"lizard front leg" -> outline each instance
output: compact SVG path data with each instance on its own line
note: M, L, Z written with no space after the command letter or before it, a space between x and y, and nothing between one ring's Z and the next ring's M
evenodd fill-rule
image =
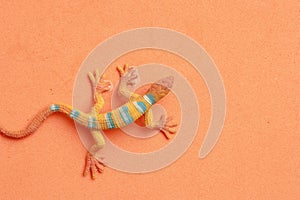
M137 69L131 66L130 67L126 64L123 66L117 66L117 70L119 73L120 77L120 81L118 89L119 95L123 96L128 99L133 99L139 96L139 95L134 93L130 87L132 87L136 85L138 83L139 79L139 75Z
M178 126L174 121L172 117L170 117L166 118L166 117L163 113L163 116L162 114L159 121L154 121L153 118L152 108L150 108L145 114L145 123L146 127L152 129L156 129L160 130L161 134L162 132L166 138L169 139L171 138L170 134L175 134L177 130L176 129L177 125Z

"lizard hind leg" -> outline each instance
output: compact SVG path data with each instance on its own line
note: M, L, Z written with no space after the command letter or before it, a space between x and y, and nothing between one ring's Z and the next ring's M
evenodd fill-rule
M89 71L88 76L91 82L93 91L95 92L95 96L98 93L102 93L110 91L112 91L113 85L111 81L105 79L105 74L100 75L99 69L98 69L94 71L96 72L90 72Z
M105 79L105 76L107 75L103 74L99 80L96 86L96 91L100 93L108 92L112 91L113 87L113 83L109 80Z
M105 166L106 165L102 162L98 160L89 152L87 152L86 157L86 161L85 168L83 174L83 176L85 176L90 173L91 175L91 177L94 181L96 178L97 171L99 173L102 173Z
M87 153L86 158L86 163L83 175L86 176L90 171L91 177L93 180L96 179L97 172L100 173L104 172L103 171L103 167L105 167L105 166L104 162L100 161L96 157L97 152L103 148L105 144L105 140L103 136L99 130L92 130L91 132L95 143L89 150ZM102 160L104 159L102 158L101 158Z
M91 177L94 181L96 178L97 171L99 173L101 173L103 172L103 169L106 165L102 162L96 159L94 155L93 155L89 152L87 152L86 157L86 161L85 168L83 174L83 176L87 176L87 174L91 173Z
M96 113L100 113L100 112L104 106L104 99L102 95L104 93L112 90L113 86L112 82L108 80L105 79L105 75L104 73L101 77L98 68L94 73L90 72L89 71L88 76L91 82L93 91L94 93L94 109L93 109Z

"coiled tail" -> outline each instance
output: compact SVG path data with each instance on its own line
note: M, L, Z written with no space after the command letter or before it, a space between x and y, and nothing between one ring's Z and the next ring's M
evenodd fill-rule
M72 107L67 105L59 104L52 104L35 115L33 118L24 129L15 131L11 131L1 128L0 129L0 133L4 136L17 139L23 138L28 136L35 132L44 121L52 114L58 112L66 114L72 118Z

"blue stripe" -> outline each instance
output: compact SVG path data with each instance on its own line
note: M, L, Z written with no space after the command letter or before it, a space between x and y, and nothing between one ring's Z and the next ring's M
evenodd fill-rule
M110 130L111 129L115 128L115 126L114 122L112 118L112 113L110 112L105 115L105 116L107 124L107 126Z
M144 114L147 108L146 107L145 103L143 102L134 102L135 107L136 107L141 114Z
M91 116L89 116L88 121L88 128L93 128L91 129L96 128L96 118L95 118Z
M147 94L146 96L150 99L151 103L152 104L156 103L155 102L154 96L151 94Z
M144 113L147 109L147 108L144 102L137 102L138 105L142 108L143 112Z
M128 107L126 106L124 106L120 108L120 114L123 120L126 125L131 124L133 121L133 119L129 113Z
M80 112L76 110L72 110L70 114L70 117L74 119L77 119L79 117L80 113Z
M50 110L53 111L58 111L60 107L60 106L56 104L52 104L50 107Z

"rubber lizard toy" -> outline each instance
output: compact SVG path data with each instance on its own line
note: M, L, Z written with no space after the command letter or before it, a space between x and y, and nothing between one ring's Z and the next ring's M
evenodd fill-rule
M133 123L143 115L145 116L145 124L148 128L160 130L168 140L170 138L170 134L175 134L177 124L173 122L172 118L166 118L163 114L158 122L154 122L151 107L153 105L168 94L173 84L174 78L170 76L153 83L145 95L141 95L134 93L129 90L129 86L134 86L137 82L138 76L136 68L130 67L128 65L118 66L117 69L120 75L120 82L118 90L119 94L129 99L127 103L109 112L101 113L101 110L104 105L104 100L102 94L112 90L112 83L99 74L97 69L95 73L89 72L88 75L92 85L94 93L94 104L89 113L85 113L69 105L58 103L52 104L38 113L24 129L16 131L11 131L1 128L0 129L1 135L11 138L20 139L28 136L38 129L38 128L46 118L55 113L64 113L76 122L90 129L95 143L88 151L86 157L86 163L83 175L85 176L90 172L92 179L95 179L97 172L102 173L105 166L104 162L96 159L95 155L105 144L105 139L99 130L105 130L119 128L126 126Z

